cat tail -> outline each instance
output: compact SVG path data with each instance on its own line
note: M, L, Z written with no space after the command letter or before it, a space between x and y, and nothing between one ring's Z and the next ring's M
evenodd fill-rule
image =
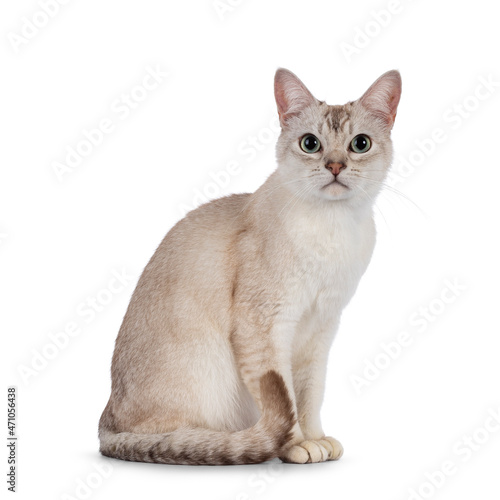
M228 465L260 463L279 456L281 449L292 438L292 429L296 421L291 400L282 376L271 370L260 378L260 392L263 411L260 419L255 425L245 430L233 432L215 431L203 428L180 428L164 434L137 434L126 432L115 433L103 427L102 420L99 431L101 453L106 456L131 461L171 464L198 465Z

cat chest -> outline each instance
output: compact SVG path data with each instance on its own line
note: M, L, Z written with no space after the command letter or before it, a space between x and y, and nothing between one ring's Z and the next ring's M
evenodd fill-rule
M328 239L312 241L302 248L289 290L295 295L294 299L307 308L315 305L321 307L325 304L343 307L352 297L360 280L368 265L373 249L373 245L368 238L358 237L352 237L334 240Z

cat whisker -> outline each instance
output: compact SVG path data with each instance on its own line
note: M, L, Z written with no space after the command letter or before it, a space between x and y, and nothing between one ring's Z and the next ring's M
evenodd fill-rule
M423 209L404 193L394 187L389 185L383 181L376 180L366 176L361 175L356 173L351 175L360 178L377 185L381 186L381 188L386 190L391 193L399 196L403 198L415 207L423 216L427 217L428 215L423 210Z
M292 196L279 212L272 220L268 226L271 227L277 219L279 221L280 217L284 210L288 208L288 212L295 206L297 202L304 198L302 197L316 187L314 183L306 184L305 186L295 193ZM278 233L280 233L284 225L284 221L286 220L286 217L281 217L281 224Z
M361 190L361 194L364 195L365 199L369 200L372 198L371 197L367 191L363 188L361 186L357 186L358 189ZM375 204L374 207L377 209L385 223L388 228L389 226L389 225L380 207Z
M288 212L290 212L300 200L303 200L305 196L309 193L316 187L315 184L311 183L310 185L306 185L305 188L297 192L295 196L295 202L288 208ZM278 232L278 236L282 231L284 226L284 222L286 219L286 217L283 217L282 219L280 228ZM283 211L286 206L285 204L285 206L280 212L277 217L278 218Z
M261 191L267 195L263 199L267 199L272 193L281 188L284 186L290 185L292 184L301 182L308 178L313 176L304 176L285 182L281 183L274 187L263 191ZM251 198L247 203L245 203L243 207L235 216L236 217L240 215L247 209L251 201Z

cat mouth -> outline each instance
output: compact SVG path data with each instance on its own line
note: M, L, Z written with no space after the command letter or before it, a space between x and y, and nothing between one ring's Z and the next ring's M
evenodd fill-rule
M347 189L349 189L349 187L337 179L334 179L334 180L327 184L322 187L322 189L325 189L329 187L330 186L335 185L339 185Z

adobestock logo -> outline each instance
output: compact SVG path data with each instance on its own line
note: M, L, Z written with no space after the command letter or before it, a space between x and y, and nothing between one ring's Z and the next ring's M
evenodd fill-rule
M496 408L489 408L483 422L470 433L463 434L460 438L455 441L451 448L451 456L439 464L437 468L424 473L424 479L417 487L408 489L408 500L426 500L433 497L440 489L444 487L451 477L456 475L460 469L465 464L485 446L500 430L500 406Z
M378 37L384 29L388 27L392 22L393 18L404 10L404 3L409 3L411 0L404 2L397 0L390 0L384 9L376 10L372 10L370 14L371 18L363 25L354 28L354 35L350 43L345 41L340 43L340 48L347 62L351 63L353 56L359 55L363 50L370 46L374 38Z
M445 109L441 116L442 125L436 127L425 137L414 141L416 147L404 155L397 155L388 176L389 180L393 186L400 184L413 175L438 149L440 145L448 141L454 131L459 129L484 105L483 103L495 96L500 83L495 76L491 74L487 76L478 75L478 82L472 91L457 102Z
M93 463L93 471L88 474L83 478L78 478L75 480L76 484L75 488L72 494L65 493L60 496L61 500L85 500L91 497L95 491L103 484L104 480L109 478L112 474L114 470L112 465L106 461L101 463Z
M225 18L226 14L231 13L240 5L242 4L243 0L215 0L211 3L220 20L223 21Z
M248 478L246 488L235 496L235 500L251 500L264 494L276 481L284 472L283 464L279 463L265 462L258 472L250 474Z
M30 354L31 358L29 364L19 364L17 368L19 374L26 385L30 384L36 378L48 367L50 362L58 357L70 344L72 339L81 335L84 329L84 325L88 325L95 321L98 316L111 305L117 295L123 292L135 279L133 276L128 275L125 269L118 271L114 269L110 271L112 276L108 281L107 285L85 299L75 307L75 314L76 318L65 323L64 327L54 332L50 332L47 336L49 340L39 349L31 349Z
M40 33L41 29L48 25L49 21L55 17L59 12L61 6L68 4L70 0L39 0L38 4L40 9L33 14L30 19L27 17L22 17L21 20L22 24L19 33L9 32L7 37L14 52L18 53L21 47L26 45Z
M193 189L194 195L190 204L183 203L179 205L179 210L182 217L202 204L221 196L224 189L228 187L232 178L243 172L243 165L250 163L258 157L259 153L267 149L270 145L275 143L281 131L281 127L279 122L279 118L275 116L269 122L267 126L263 127L256 132L248 136L238 144L236 151L237 155L236 158L228 162L225 168L214 172L210 171L207 176L211 179L202 187Z
M371 386L391 367L414 342L420 334L425 333L447 310L467 288L457 277L452 280L444 279L444 285L438 296L429 301L426 305L421 306L408 317L408 328L400 332L390 341L381 343L379 352L371 357L363 359L363 366L358 374L353 374L349 377L351 384L358 395Z
M67 145L63 161L53 161L51 165L57 180L62 183L64 179L81 165L85 158L89 157L104 141L106 137L116 130L118 123L124 121L148 98L152 91L158 88L165 80L168 75L158 64L154 68L148 65L145 69L145 73L140 82L127 92L123 92L111 102L110 107L112 114L101 119L96 126L89 129L83 129L79 138L71 145Z

